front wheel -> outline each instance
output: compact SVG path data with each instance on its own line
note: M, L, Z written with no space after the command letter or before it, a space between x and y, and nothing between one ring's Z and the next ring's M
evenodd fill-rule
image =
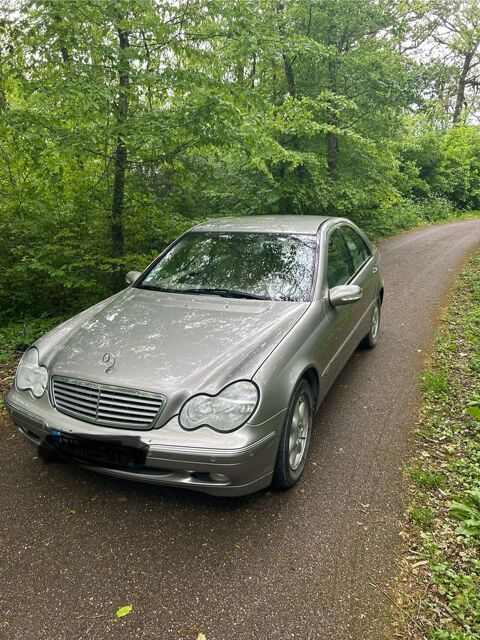
M381 313L381 303L380 298L377 298L375 302L369 333L367 334L362 342L362 346L365 346L366 348L373 349L376 345L378 341L379 333L380 329Z
M293 486L300 478L304 469L309 447L313 417L313 408L314 404L312 391L310 386L306 380L301 380L293 392L289 405L276 459L272 483L273 487L280 489L287 489Z

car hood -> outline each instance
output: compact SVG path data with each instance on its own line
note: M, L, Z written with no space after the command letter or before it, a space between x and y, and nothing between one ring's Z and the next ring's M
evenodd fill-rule
M67 323L63 326L61 338L47 360L51 375L63 375L101 383L159 392L170 398L168 414L188 397L197 392L214 393L233 380L251 378L261 364L304 313L309 303L249 300L167 293L132 288L128 288L95 311L88 319L70 331ZM103 358L106 353L112 353L116 360L112 371L106 373ZM50 344L54 344L53 335Z

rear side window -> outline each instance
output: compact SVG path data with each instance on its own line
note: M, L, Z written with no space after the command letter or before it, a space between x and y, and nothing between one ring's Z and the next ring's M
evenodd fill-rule
M345 241L351 256L355 272L367 259L370 255L370 252L367 246L363 240L353 228L344 225L341 229L341 233Z
M345 284L352 275L352 271L349 258L347 253L345 244L338 230L334 230L330 237L328 247L327 279L329 288Z

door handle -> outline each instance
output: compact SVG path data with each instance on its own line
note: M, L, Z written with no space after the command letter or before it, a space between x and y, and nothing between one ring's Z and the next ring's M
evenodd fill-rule
M375 265L372 270L372 273L375 274L377 273L378 269L377 265L376 267Z

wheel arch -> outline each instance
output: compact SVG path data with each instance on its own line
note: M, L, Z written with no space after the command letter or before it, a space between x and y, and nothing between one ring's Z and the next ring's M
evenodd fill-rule
M314 403L315 411L318 407L318 403L320 394L319 384L320 384L318 372L316 368L311 365L305 370L299 380L305 379L309 384L311 388L314 395Z

